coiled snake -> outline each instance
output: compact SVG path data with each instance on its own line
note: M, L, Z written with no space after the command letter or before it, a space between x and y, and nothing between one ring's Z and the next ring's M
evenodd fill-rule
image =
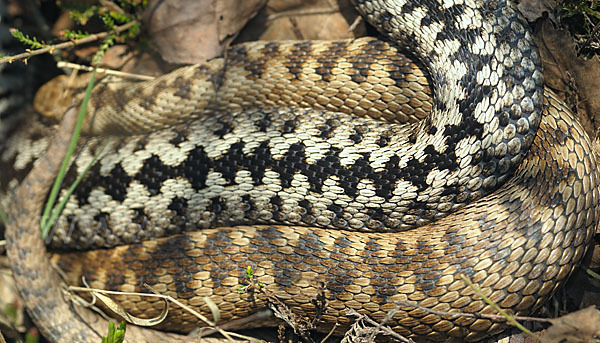
M84 274L94 288L141 291L143 282L208 314L207 296L218 306L223 321L243 317L267 305L262 294L240 294L239 287L247 284L246 267L251 266L256 280L300 316L312 317L316 311L312 301L322 288L328 303L320 317L319 330L329 330L336 321L344 331L350 322L344 311L350 307L381 321L400 299L440 311L493 312L459 277L464 274L502 307L522 315L534 311L563 283L583 255L598 220L598 175L595 153L579 122L549 90L544 91L539 57L522 18L505 1L355 1L359 12L393 42L410 48L426 67L433 85L432 110L420 123L394 124L394 110L399 107L402 59L391 44L370 40L332 43L257 43L233 48L227 56L204 65L183 68L155 81L118 93L105 84L95 89L94 115L85 126L91 137L68 173L73 179L102 147L104 153L67 204L52 237L52 247L91 250L56 254L55 260L72 281ZM476 340L504 329L503 324L484 319L438 316L413 307L402 306L386 323L399 333L418 340ZM176 331L188 331L198 323L188 314L172 308L164 326ZM12 166L26 167L37 154L31 143L28 150L15 148L5 153ZM149 300L128 298L122 302L134 315L158 313ZM177 125L181 115L195 119Z

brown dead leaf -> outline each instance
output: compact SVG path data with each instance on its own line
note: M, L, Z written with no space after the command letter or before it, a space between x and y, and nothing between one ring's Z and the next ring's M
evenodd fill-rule
M149 49L132 49L125 45L115 45L107 50L101 61L101 66L110 69L120 70L120 71L156 77L168 72L172 70L175 67L166 63L158 56Z
M330 40L352 38L362 35L366 32L364 22L351 32L349 26L359 17L349 0L310 0L306 1L298 0L270 0L267 4L239 35L238 42L258 40L283 40L287 39L306 40Z
M543 338L543 342L550 343L588 343L600 341L600 311L594 305L555 319L551 319L552 326L547 331Z
M600 123L600 60L596 57L586 60L577 56L573 42L569 35L564 31L554 29L549 20L544 20L538 25L536 38L542 57L546 85L562 96L570 107L577 107L579 118L590 137L595 137Z
M228 46L237 33L258 11L265 4L267 0L247 0L243 1L231 0L151 0L144 17L145 25L161 56L167 61L173 63L198 63L222 54L223 50Z
M558 1L554 0L521 0L517 6L519 10L528 21L533 22L538 19L543 17L544 13L547 13L550 19L554 22L556 22L556 18L554 16L554 9L557 7Z

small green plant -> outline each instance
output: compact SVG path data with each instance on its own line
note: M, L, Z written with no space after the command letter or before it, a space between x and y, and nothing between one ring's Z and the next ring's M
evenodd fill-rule
M597 1L583 0L574 0L576 1L570 0L572 1L565 1L563 5L563 10L567 16L572 16L580 14L586 14L594 17L600 20L600 12L597 11L600 9L600 5Z
M4 308L2 312L2 313L7 319L13 323L17 321L18 312L16 303L8 303Z
M27 52L13 56L5 56L0 54L0 63L11 62L18 60L23 60L26 62L29 57L44 53L52 53L56 50L61 49L70 48L76 45L87 43L96 40L101 40L97 52L93 58L92 63L98 64L100 59L109 48L118 42L124 42L137 36L140 32L140 23L136 18L140 17L140 13L147 5L147 0L123 0L116 2L106 2L101 6L90 6L83 8L76 8L77 4L70 4L71 8L65 7L69 12L71 18L81 25L85 25L92 17L98 17L104 24L108 31L95 34L80 30L75 31L67 30L61 32L61 38L68 41L54 45L39 41L36 37L31 37L14 28L10 29L11 34L22 43L27 46Z
M562 24L567 26L572 35L574 35L580 50L585 49L587 50L592 49L588 53L598 54L598 32L600 28L600 2L593 0L569 0L563 2L560 13Z
M255 286L261 289L265 286L264 285L263 283L257 280L254 280L254 271L252 267L251 266L247 266L245 271L245 275L249 282L249 284L244 286L239 285L238 287L238 291L240 295L245 293L254 288Z
M14 37L18 40L25 45L29 46L32 49L40 49L44 47L45 45L37 40L38 39L34 37L30 37L17 29L13 28L9 29L9 30L12 36Z
M66 29L61 32L62 36L67 39L72 40L82 39L88 37L89 35L89 33L85 32L80 31L82 30L73 31Z
M595 279L600 280L600 274L595 272L592 270L588 268L585 268L586 273Z
M40 340L40 334L37 328L33 327L28 330L27 331L25 335L25 343L38 343Z
M111 320L109 323L108 331L108 335L102 337L102 343L120 343L124 342L125 335L126 331L126 324L125 322L121 322L119 327L117 329L114 324Z
M119 34L112 33L105 37L98 47L98 51L93 58L92 64L98 64L101 58L109 48L117 42L122 42L139 34L140 30L139 24L136 20L137 14L147 5L147 1L119 1L119 6L112 2L111 8L104 6L91 6L81 10L75 8L71 8L69 13L72 19L84 26L92 17L97 16L104 24L108 31L113 32L117 30L117 26L135 22L131 27ZM61 33L63 38L68 39L82 39L91 35L90 33L78 30L77 32L65 30Z

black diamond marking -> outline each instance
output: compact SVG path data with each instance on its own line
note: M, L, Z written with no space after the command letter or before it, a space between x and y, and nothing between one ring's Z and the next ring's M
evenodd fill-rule
M268 142L262 142L253 152L253 154L243 161L248 163L244 166L250 171L254 184L263 184L262 180L264 176L266 166L268 161L272 159Z
M124 171L120 164L116 164L107 176L102 176L100 173L100 164L96 163L90 170L86 177L82 181L75 190L74 194L77 199L80 206L88 204L88 198L92 190L96 188L104 189L104 192L109 195L114 199L121 202L125 199L127 186L131 182L132 178ZM66 182L72 179L74 180L75 173L75 168L73 165L70 169L74 171L69 173L69 177Z
M172 199L170 205L169 203L168 209L174 211L177 216L185 216L188 205L187 207L188 202L187 199L177 196Z
M335 204L331 204L327 206L327 210L328 210L334 213L336 218L340 218L343 216L344 210L341 206Z
M199 146L191 150L188 157L182 165L183 173L185 177L191 184L193 189L197 191L206 187L206 182L208 171L213 165L213 160L210 159L202 147Z
M355 133L349 136L349 138L356 144L360 143L361 142L363 138L362 135Z
M240 165L244 163L246 157L243 152L243 150L245 143L240 141L231 145L227 153L220 157L214 160L214 165L215 171L220 172L223 178L227 181L227 185L233 185L235 184L234 180Z
M184 176L191 184L194 189L198 190L206 187L206 179L209 169L212 165L212 160L208 158L202 147L198 146L189 152L188 158L181 164L174 167L166 165L162 162L158 156L153 155L144 162L143 166L135 176L134 179L146 186L151 196L158 195L163 182L172 178Z
M270 199L270 204L272 205L272 209L273 219L277 221L281 220L281 216L280 214L282 210L281 209L283 202L280 196L276 195Z
M289 133L295 132L294 131L298 126L298 121L296 120L286 120L284 123L282 130L283 135L284 134Z
M187 79L185 79L181 76L177 76L179 77L176 77L171 87L175 87L176 89L174 96L180 97L180 98L184 99L188 98L189 94L191 93L190 84ZM206 67L199 66L198 71L205 69L206 69Z
M257 127L259 130L259 132L267 132L267 131L271 124L271 119L269 115L265 113L263 113L263 118L262 118L258 120L254 121L254 123Z
M306 60L306 57L310 51L312 46L312 41L305 41L293 45L289 53L289 57L283 64L291 75L291 80L298 79L299 75L303 74L303 66Z
M164 181L171 178L175 175L179 175L176 168L165 165L158 156L152 155L149 159L145 160L142 167L135 177L140 183L146 186L151 196L159 194L162 185Z
M329 118L330 119L326 119L325 123L317 125L317 129L319 129L320 130L319 137L324 138L329 138L333 136L334 131L340 124L338 120L336 120Z
M279 160L273 160L272 168L274 171L279 173L281 179L282 187L287 188L291 187L291 182L296 172L301 172L300 167L307 164L304 163L305 159L305 145L296 143L289 146L288 152L283 159Z
M387 24L394 16L389 12L385 9L381 9L377 15L375 27L381 27L388 26ZM404 9L409 4L405 4L402 8L402 13L408 13L410 12L405 12Z
M261 77L265 71L266 66L268 61L273 57L279 55L279 43L273 42L269 42L261 49L259 51L261 58L253 60L251 64L246 61L244 61L243 65L245 70L249 72L248 79L257 79Z

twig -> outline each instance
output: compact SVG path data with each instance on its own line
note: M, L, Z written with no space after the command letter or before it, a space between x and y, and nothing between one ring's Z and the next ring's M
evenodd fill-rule
M301 16L310 15L329 14L336 13L340 11L340 7L335 6L328 8L317 8L311 9L295 10L285 11L277 13L272 14L267 17L267 22L268 22L284 17Z
M596 24L593 29L588 36L585 41L578 50L577 52L579 55L584 48L588 46L593 39L597 32L600 27L600 22Z
M507 322L511 325L516 327L528 336L537 340L540 341L539 337L534 334L517 321L515 320L514 316L507 313L494 302L490 300L487 296L485 296L479 287L471 282L471 280L464 275L461 275L462 280L479 296L487 303L505 318Z
M320 342L321 343L325 343L329 337L333 334L335 330L339 325L339 324L337 321L334 326L333 326L329 332Z
M406 343L414 343L413 340L400 335L394 331L389 328L389 327L384 325L382 326L377 322L366 315L362 315L355 310L351 308L346 310L346 314L356 316L374 327L376 327L380 330L387 335L397 339L401 342Z
M137 21L132 21L121 26L115 27L115 29L111 31L92 34L84 38L72 40L72 41L65 42L54 45L50 45L40 49L34 50L30 50L24 53L19 54L12 56L8 56L0 60L0 64L5 63L11 63L18 60L25 60L30 57L46 53L52 53L54 50L70 48L79 45L91 42L105 38L112 34L122 32L130 28L138 23Z
M145 287L149 289L152 293L169 301L175 304L202 321L208 325L213 329L217 330L217 332L230 341L234 341L231 336L232 336L250 341L255 341L254 338L232 332L226 331L219 326L214 322L210 320L195 310L172 297L167 295L164 295L157 291L147 284L144 284Z
M108 0L101 0L99 1L101 5L112 11L114 11L120 14L125 14L125 11L119 6L113 2Z
M349 32L353 32L356 28L362 21L362 17L358 15L357 15L355 19L350 26L349 26L347 31Z
M97 73L101 73L109 75L112 75L124 78L133 79L144 81L147 81L155 79L155 77L144 75L124 72L108 69L101 68L97 68L96 67ZM70 68L76 70L93 71L95 68L93 67L67 62L61 61L56 64L60 68Z

